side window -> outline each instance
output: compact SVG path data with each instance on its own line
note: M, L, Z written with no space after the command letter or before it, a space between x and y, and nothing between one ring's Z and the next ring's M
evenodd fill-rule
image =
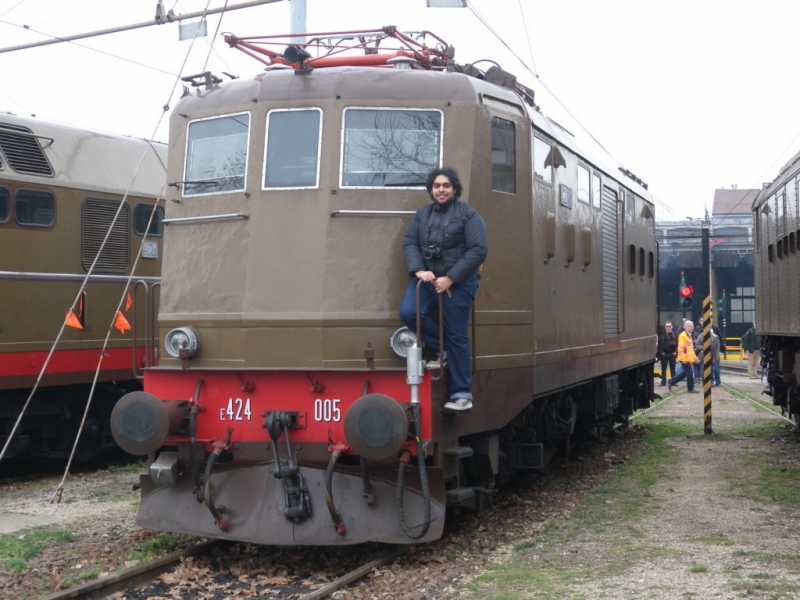
M638 253L639 253L638 268L640 277L644 277L645 273L645 252L644 248L639 248Z
M48 227L54 224L55 218L55 200L52 194L48 192L33 190L18 190L15 195L14 202L15 217L18 224L25 225Z
M595 208L600 209L601 207L601 177L596 173L592 173L592 204Z
M549 156L552 148L551 144L533 135L533 164L534 178L549 184L553 182L552 166L545 166L547 157Z
M491 134L492 150L491 154L492 168L492 190L510 193L516 193L515 178L515 128L513 122L493 116L491 124Z
M297 110L272 110L267 116L266 150L264 172L264 189L299 188L319 188L319 163L321 148L321 129L322 113L320 109L301 109Z
M245 177L247 165L250 115L246 113L238 114L199 120L190 123L188 129L183 189L183 196L191 196L224 192L244 191L245 187Z
M6 188L0 187L0 223L4 223L8 221L10 214L10 208L11 204L10 199L10 193Z
M634 194L626 192L624 197L625 199L625 218L627 223L632 224L635 222L635 214L636 198Z
M155 207L155 215L151 218L153 211L153 205L143 203L135 204L133 218L134 233L141 236L145 235L158 237L163 235L164 229L163 221L164 213L163 207L159 206Z
M581 165L578 165L578 178L577 197L578 201L586 204L590 204L591 200L590 177L590 171L585 167Z
M636 248L634 244L629 244L628 249L628 266L629 274L633 276L636 272Z
M424 187L426 174L431 170L441 165L443 116L440 110L383 109L349 108L343 112L343 145L340 183L341 187Z

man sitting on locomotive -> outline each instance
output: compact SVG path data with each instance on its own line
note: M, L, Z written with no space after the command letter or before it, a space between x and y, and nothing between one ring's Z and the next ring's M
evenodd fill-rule
M484 221L475 209L461 201L462 185L456 171L448 167L431 170L426 177L426 188L433 202L417 211L411 221L404 236L403 252L408 272L412 279L402 300L399 311L401 320L410 330L416 330L416 292L418 281L425 282L420 287L420 309L421 335L426 346L436 353L436 359L428 363L429 369L444 366L445 355L448 359L449 379L449 400L443 408L456 411L472 410L472 384L471 353L468 331L469 318L478 286L479 269L487 254L488 238ZM440 295L442 299L442 313L445 349L439 348L439 326L429 315L438 308Z

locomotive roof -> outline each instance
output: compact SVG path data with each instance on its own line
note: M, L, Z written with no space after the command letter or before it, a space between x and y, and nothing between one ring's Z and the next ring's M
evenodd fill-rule
M344 66L313 69L301 75L288 68L268 69L252 76L201 87L196 93L185 95L174 109L174 114L182 114L212 111L216 112L227 107L232 111L249 109L256 102L279 102L284 106L307 106L311 102L335 98L352 105L362 101L371 105L380 100L391 101L392 105L414 107L452 102L481 103L486 95L498 99L511 110L516 106L519 116L526 114L533 122L535 127L644 198L650 200L649 192L637 181L621 174L618 166L611 163L605 151L591 138L582 138L569 132L539 111L537 107L530 107L514 90L462 73L451 71Z
M55 185L120 194L129 189L132 195L157 196L166 180L166 144L154 142L150 148L145 140L61 124L32 117L25 117L6 113L0 115L0 133L12 133L28 130L36 136L43 153L52 168L52 175L41 175L17 173L12 168L7 157L0 161L0 176L43 185ZM136 174L140 161L143 165Z
M782 167L777 177L772 182L765 184L755 199L752 204L752 209L754 210L766 201L769 197L772 194L790 178L796 175L800 166L800 152L798 152Z

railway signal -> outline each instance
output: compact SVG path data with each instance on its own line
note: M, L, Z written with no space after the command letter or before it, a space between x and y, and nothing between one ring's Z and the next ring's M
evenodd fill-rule
M693 300L692 295L694 291L693 287L690 285L683 285L680 289L680 294L681 298L680 303L681 308L685 311L691 308L693 304Z

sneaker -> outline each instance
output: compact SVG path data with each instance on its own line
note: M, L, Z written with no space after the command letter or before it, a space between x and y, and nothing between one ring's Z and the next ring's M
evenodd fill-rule
M661 387L665 386L667 384L663 381L658 385Z
M473 407L471 399L461 397L451 400L444 405L444 409L461 412L466 411L471 411Z
M437 353L434 359L426 362L425 368L428 370L434 370L439 369L447 365L447 357L446 352L442 353ZM442 360L442 356L445 358Z
M667 383L668 389L668 391L671 391L673 386L673 385L670 379Z

